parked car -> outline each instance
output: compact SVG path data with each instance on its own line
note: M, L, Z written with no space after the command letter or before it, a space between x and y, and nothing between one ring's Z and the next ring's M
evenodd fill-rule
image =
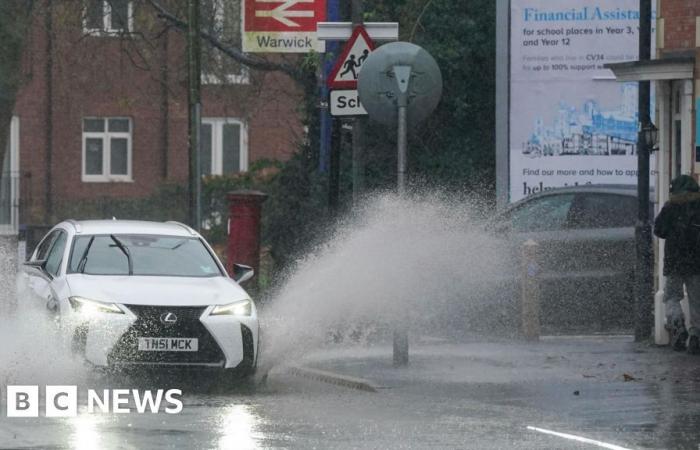
M633 285L635 265L635 224L637 220L638 203L636 186L608 185L587 185L548 190L528 197L511 205L494 219L490 227L499 235L505 237L512 243L513 275L517 276L523 243L530 238L539 244L539 274L541 281L542 319L545 326L555 330L616 330L630 328L633 324ZM651 202L649 208L654 211Z
M72 348L94 366L114 368L139 366L160 367L216 367L241 375L253 374L257 362L259 327L255 304L239 284L253 276L252 268L239 265L236 280L230 278L221 262L203 237L188 226L174 222L162 223L118 220L70 221L58 223L40 242L24 267L25 284L33 297L41 302L72 341Z

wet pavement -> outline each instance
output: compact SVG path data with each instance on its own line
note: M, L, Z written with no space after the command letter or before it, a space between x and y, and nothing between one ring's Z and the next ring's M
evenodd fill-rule
M184 410L179 414L87 414L84 410L75 418L12 419L0 414L0 448L78 448L135 449L145 448L234 449L259 448L410 448L537 449L602 448L533 430L527 426L593 439L624 448L697 449L700 442L700 359L633 342L627 337L547 339L535 344L504 342L451 343L444 341L426 341L412 344L410 366L396 370L391 365L391 347L330 347L308 355L304 365L369 380L380 388L374 393L355 390L290 375L281 368L274 369L264 386L245 385L227 392L210 378L151 379L145 378L118 380L94 374L80 382L80 389L129 386L144 389L176 387L183 389Z

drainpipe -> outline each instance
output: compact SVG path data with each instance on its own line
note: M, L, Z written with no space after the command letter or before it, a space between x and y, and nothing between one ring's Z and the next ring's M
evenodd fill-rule
M46 33L46 45L45 52L46 62L45 66L46 88L46 112L45 131L46 151L45 168L46 172L45 179L45 210L44 219L45 223L51 223L53 218L52 189L52 171L53 103L53 82L52 78L53 70L53 39L52 0L46 0L46 12L44 18Z

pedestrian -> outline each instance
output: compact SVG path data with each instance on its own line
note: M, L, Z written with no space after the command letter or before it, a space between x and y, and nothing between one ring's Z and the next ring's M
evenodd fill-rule
M665 240L664 268L663 273L667 278L664 299L666 315L666 328L670 334L672 348L677 351L685 349L691 354L700 354L700 186L690 175L680 175L672 181L670 189L670 199L663 207L655 220L654 229L655 235ZM683 285L687 292L689 304L689 330L685 326L685 318L680 303L684 296Z

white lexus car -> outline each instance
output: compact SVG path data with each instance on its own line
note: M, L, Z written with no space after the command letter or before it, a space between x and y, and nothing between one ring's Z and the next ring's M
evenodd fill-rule
M219 367L241 375L253 374L257 361L259 328L255 305L247 293L237 284L253 277L252 268L236 264L236 280L230 278L221 262L202 236L186 225L173 222L164 223L114 220L86 221L69 220L56 225L38 245L23 271L27 288L59 321L61 330L68 332L74 350L81 353L91 365L113 368L137 366Z

